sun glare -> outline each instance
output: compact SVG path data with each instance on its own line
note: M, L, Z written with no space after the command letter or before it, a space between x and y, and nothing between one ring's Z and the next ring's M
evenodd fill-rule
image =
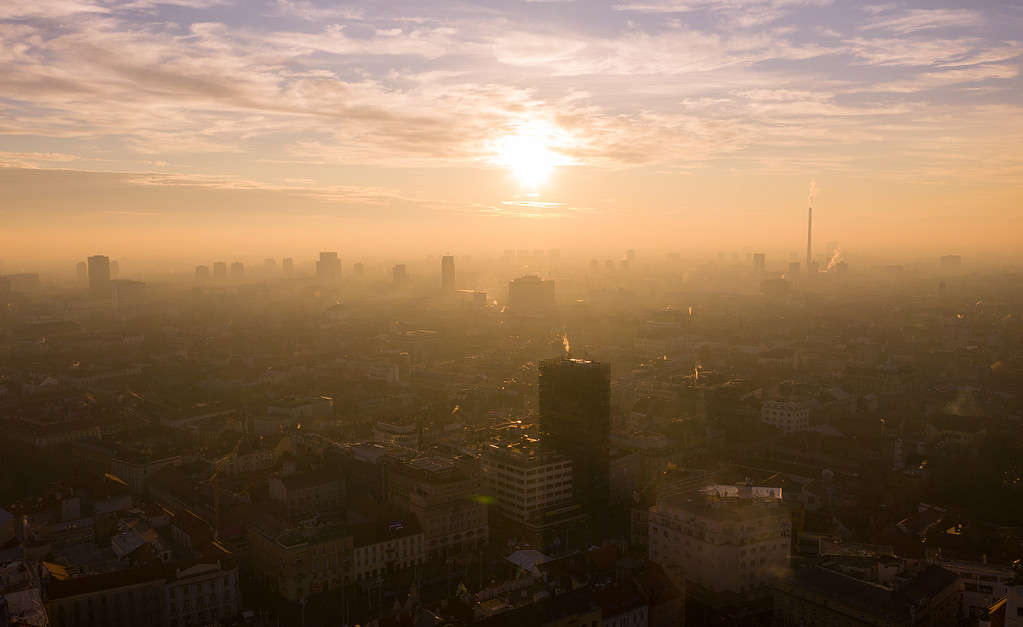
M517 133L505 136L495 142L495 163L508 169L522 186L534 190L544 184L550 177L555 167L563 161L551 147L554 132L550 129L538 126L520 128Z

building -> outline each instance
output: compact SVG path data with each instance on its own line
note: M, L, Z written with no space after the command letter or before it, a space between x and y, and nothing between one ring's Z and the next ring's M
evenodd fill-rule
M248 532L253 571L260 581L289 601L297 602L352 582L353 537L345 526L335 523L290 528L277 519L269 518L250 524Z
M803 399L791 399L789 400L768 400L763 402L761 409L761 422L776 427L784 432L805 431L810 429L810 402Z
M365 266L362 262L358 262L353 265L353 271L356 276L362 276L365 271Z
M111 295L111 278L110 261L108 257L103 255L96 255L88 257L88 270L89 288L94 296L105 297Z
M572 485L573 475L571 459L555 451L543 450L534 441L527 440L517 443L486 446L481 457L481 470L487 494L492 500L491 513L491 535L521 541L544 550L556 551L580 544L587 517L575 500Z
M426 561L425 536L415 516L405 513L395 515L379 520L355 526L352 530L354 547L353 571L356 582L380 578L385 579L394 574L422 565Z
M120 274L120 270L119 261L115 260L110 260L110 273L112 278L117 278Z
M379 420L374 423L373 430L373 441L382 444L394 444L408 448L419 448L420 433L415 421L403 421Z
M77 281L81 284L86 284L88 281L88 267L86 262L81 261L76 264L76 277Z
M441 265L441 286L443 291L448 292L454 291L455 287L455 268L454 257L450 255L442 256Z
M319 259L316 263L316 273L319 280L327 282L334 282L340 279L341 275L341 262L338 256L337 252L320 252Z
M294 261L292 257L287 257L282 260L282 267L283 273L287 276L291 276L294 271Z
M228 270L226 262L218 261L213 263L213 278L219 280L226 279L228 274Z
M408 279L407 269L405 264L395 264L392 269L392 277L394 285L401 285L407 283Z
M561 452L573 462L573 497L595 521L605 519L609 498L610 453L610 398L611 388L609 364L579 359L562 358L541 361L539 372L539 415L540 445L546 449Z
M942 270L949 271L959 270L962 266L962 257L959 255L944 255L939 258L939 265Z
M554 281L545 281L534 275L528 275L509 281L508 294L508 307L514 312L541 312L555 308L555 286Z
M753 267L756 272L764 272L766 265L766 257L765 253L753 253Z
M209 280L210 276L210 270L209 266L205 265L198 265L195 269L195 279L198 281L205 281Z
M887 584L866 580L841 570L837 564L817 564L795 559L791 568L782 569L771 583L774 617L773 624L782 627L810 625L873 625L891 627L941 626L958 624L962 586L956 574L936 566L928 566L903 583Z
M791 536L791 515L782 504L781 488L721 485L712 485L698 491L664 496L650 509L648 539L650 560L661 565L675 584L681 587L688 581L714 593L732 592L741 593L763 586L779 570L787 565Z
M114 306L121 307L135 305L145 302L146 298L146 283L139 281L128 280L122 279L116 279L111 281Z
M230 267L230 275L232 279L238 281L244 279L244 264L241 262L233 262Z
M516 522L523 523L536 518L544 511L571 503L573 499L572 481L573 477L572 460L556 451L544 450L530 442L502 445L492 444L485 448L481 457L481 468L488 495L494 499L494 507L504 516Z
M345 479L338 473L322 470L269 478L269 495L271 499L282 504L287 515L292 518L337 511L344 509L346 498Z
M425 549L428 559L439 558L466 552L475 552L487 544L489 535L486 506L479 497L481 487L477 478L456 467L451 460L425 457L408 461L394 461L386 470L385 479L387 503L415 515L422 527L426 543Z

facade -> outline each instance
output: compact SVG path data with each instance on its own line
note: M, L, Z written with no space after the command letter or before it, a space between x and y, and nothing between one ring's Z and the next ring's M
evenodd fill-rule
M111 274L110 261L108 257L103 255L96 255L88 257L88 268L89 288L94 296L109 296L111 292Z
M200 265L195 267L195 279L198 281L204 281L209 280L210 276L210 270L209 266L204 265Z
M374 422L373 433L373 441L383 444L393 443L406 448L418 448L419 444L419 435L416 423L410 422L382 421Z
M427 558L435 558L476 551L488 543L489 534L486 505L477 498L481 487L478 480L455 466L452 461L438 458L421 458L416 460L390 463L385 476L387 503L415 515L422 527L426 543Z
M753 267L755 271L762 272L765 270L766 264L766 257L765 253L753 253Z
M213 279L226 279L228 275L228 268L226 262L218 261L213 263Z
M233 262L230 267L230 275L233 280L242 280L244 277L244 264L241 262Z
M318 279L322 281L332 282L340 279L341 275L341 261L336 252L320 252L319 259L316 263L316 271Z
M443 291L447 292L454 291L455 287L455 270L454 257L450 255L442 256L441 265L441 286Z
M289 601L297 602L315 594L342 586L352 581L353 538L345 526L330 524L314 527L289 528L274 519L250 526L248 536L253 569L258 579Z
M386 578L394 573L409 570L424 563L426 558L425 537L416 517L406 514L353 527L354 549L353 569L355 581L363 581L378 578Z
M648 543L650 560L661 565L675 584L681 587L686 581L695 583L713 592L745 592L764 585L780 569L786 567L791 539L791 515L782 504L781 489L746 486L710 486L696 493L674 495L661 499L650 509Z
M572 460L574 498L596 520L605 518L609 499L610 451L610 364L578 359L564 359L542 360L539 371L539 410L540 444L544 449L557 451Z
M763 403L761 410L761 421L765 423L776 427L785 432L806 431L810 429L810 404L804 400L768 400Z
M282 260L282 270L285 275L289 276L293 274L294 270L294 261L292 257L287 257Z
M304 473L279 477L270 477L269 482L269 497L282 504L288 516L302 516L341 510L345 504L345 480L340 474L322 471L314 471Z
M481 467L488 494L495 499L494 507L504 516L513 521L522 523L538 518L544 511L571 503L573 499L572 481L573 477L572 460L557 452L540 450L538 446L513 444L503 446L491 445L485 449L481 459Z

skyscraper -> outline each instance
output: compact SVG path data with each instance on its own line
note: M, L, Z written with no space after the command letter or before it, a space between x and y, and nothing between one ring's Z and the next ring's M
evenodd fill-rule
M762 272L765 270L766 262L766 257L765 253L753 253L753 267L755 271Z
M405 264L395 264L392 269L392 277L395 285L402 285L408 281L408 276L406 266Z
M455 270L454 257L450 255L442 256L441 265L441 278L442 290L446 292L453 291L455 288Z
M198 281L205 281L209 279L210 275L210 271L209 266L204 265L200 265L195 267L195 279Z
M282 264L283 273L287 276L292 275L294 270L294 263L293 258L289 257L283 259Z
M88 268L86 262L81 261L76 264L76 273L77 279L80 284L86 284L88 281Z
M322 281L329 281L331 282L339 280L341 275L341 262L338 256L337 252L320 252L319 259L316 263L317 277Z
M112 278L117 278L120 274L120 270L119 261L115 260L110 260L110 274Z
M543 448L557 451L572 459L574 470L573 486L576 498L591 515L591 521L598 522L605 518L609 499L609 481L610 391L610 364L566 357L541 361L539 371L539 415L540 441Z
M226 262L218 261L213 263L213 275L214 279L227 279L227 266Z
M230 275L233 280L242 280L244 277L244 264L241 262L232 262L230 269Z
M110 262L109 257L102 255L95 255L88 258L88 278L90 291L96 296L109 296L111 293L111 282Z

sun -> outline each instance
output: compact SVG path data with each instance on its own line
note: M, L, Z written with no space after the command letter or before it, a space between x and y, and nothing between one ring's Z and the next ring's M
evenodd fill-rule
M556 166L564 160L552 148L554 134L552 130L540 125L532 125L519 128L516 133L507 135L497 140L493 146L495 155L494 163L508 169L521 186L534 191L548 181Z

